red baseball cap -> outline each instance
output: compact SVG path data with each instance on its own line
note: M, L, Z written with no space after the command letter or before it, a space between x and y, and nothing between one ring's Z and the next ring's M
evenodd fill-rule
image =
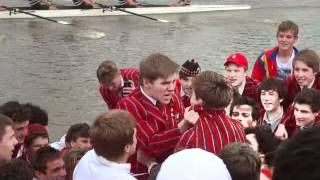
M236 53L232 54L228 57L226 62L224 64L225 67L227 64L232 62L233 63L239 66L239 67L243 67L248 68L248 63L247 59L243 54L239 53Z

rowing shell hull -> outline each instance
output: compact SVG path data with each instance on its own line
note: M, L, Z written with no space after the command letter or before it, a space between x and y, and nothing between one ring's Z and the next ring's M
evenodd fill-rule
M239 10L246 10L252 8L248 5L189 5L191 6L173 7L153 7L131 8L126 8L125 10L139 14L145 15L158 14L169 14L188 13L209 12L216 11ZM24 10L26 11L40 16L47 17L79 17L102 16L125 15L131 15L125 12L117 11L111 11L102 9L72 9L50 10ZM0 11L0 19L21 18L34 18L34 17L26 14L20 13L12 13L10 15L9 11Z

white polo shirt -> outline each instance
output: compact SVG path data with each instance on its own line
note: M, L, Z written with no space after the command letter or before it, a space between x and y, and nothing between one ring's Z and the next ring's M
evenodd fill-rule
M123 164L118 163L110 161L102 157L97 155L94 150L90 150L83 156L77 165L74 171L73 178L75 180L137 180L130 173L130 164L125 163Z

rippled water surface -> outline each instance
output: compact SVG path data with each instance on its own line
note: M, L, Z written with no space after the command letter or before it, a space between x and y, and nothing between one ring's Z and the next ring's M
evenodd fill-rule
M0 20L0 104L10 100L15 100L37 104L48 110L50 122L50 132L54 140L62 135L70 124L83 121L92 122L96 115L106 110L106 106L99 94L97 87L98 85L95 75L95 71L99 63L106 59L114 60L121 66L137 66L140 60L150 54L156 52L164 53L179 63L191 58L197 59L204 70L214 70L222 73L224 59L233 52L237 51L245 53L249 59L251 65L258 54L264 49L269 48L275 45L275 32L279 22L289 19L294 21L300 26L299 40L297 44L298 48L312 48L320 51L320 2L316 0L299 1L295 0L240 0L217 1L205 0L198 1L193 0L193 4L248 4L252 6L251 10L172 15L159 15L155 17L172 21L174 23L160 23L133 16L111 17L83 17L62 19L74 23L74 26L65 26L38 19L22 19ZM0 0L0 5L15 6L26 5L25 1L9 0ZM71 4L66 1L53 1L62 4Z

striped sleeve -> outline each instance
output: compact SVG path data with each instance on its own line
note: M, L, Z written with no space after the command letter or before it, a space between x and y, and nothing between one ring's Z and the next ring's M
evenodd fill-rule
M139 84L139 70L136 68L127 68L120 70L122 71L121 75L122 73L123 78L127 80L131 80L133 81L135 86L138 86Z
M174 128L161 130L160 131L158 121L166 121L160 118L162 117L157 117L151 112L150 107L148 110L142 106L142 104L137 100L133 98L124 98L118 102L117 108L125 110L131 113L135 118L137 122L137 133L138 147L147 154L152 155L156 157L160 153L173 150L179 138L180 134L180 130L178 128Z
M195 141L194 134L195 134L193 128L192 128L188 130L183 133L180 138L175 148L175 152L176 152L180 151L184 149L195 148L194 139Z
M99 91L106 104L107 104L109 109L114 109L116 106L116 104L119 98L116 98L116 94L110 92L101 84L100 83L99 90Z

